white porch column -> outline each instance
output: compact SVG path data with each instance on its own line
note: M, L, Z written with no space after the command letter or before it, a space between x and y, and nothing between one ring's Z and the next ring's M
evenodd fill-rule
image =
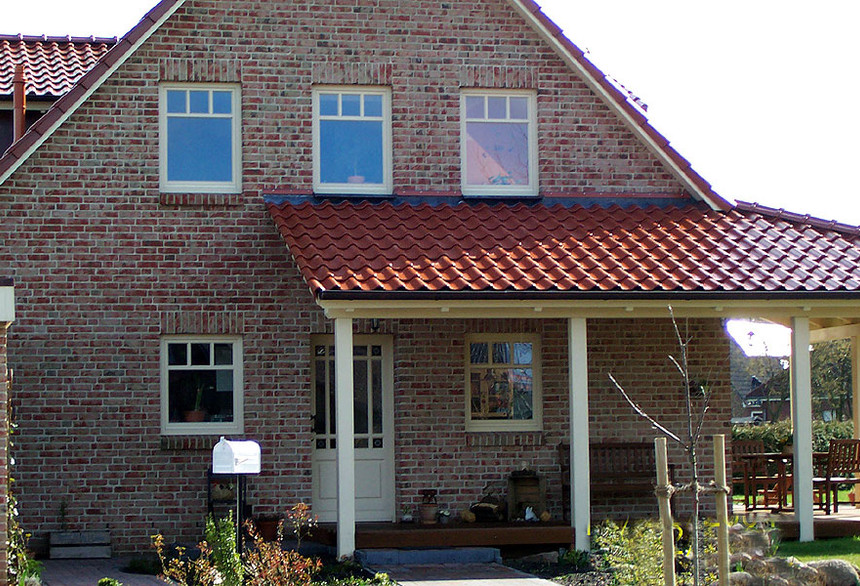
M571 523L575 536L574 546L577 550L590 551L590 479L589 446L588 395L587 351L587 337L586 318L568 318L569 346L569 366L570 450L570 483Z
M353 556L355 548L355 481L353 379L353 320L348 318L336 318L334 322L335 344L335 383L337 486L337 558Z
M793 428L794 466L793 470L794 480L793 495L795 520L799 523L799 541L814 541L813 508L813 493L812 480L813 476L812 455L812 418L810 340L809 318L792 317L790 374L791 388L791 405Z
M860 440L860 342L860 338L853 336L850 339L852 377L852 410L854 426L854 432L853 437ZM860 485L855 485L853 491L855 495L855 499L860 503Z

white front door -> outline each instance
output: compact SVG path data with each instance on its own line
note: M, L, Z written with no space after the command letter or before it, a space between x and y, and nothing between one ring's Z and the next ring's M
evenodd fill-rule
M376 335L354 336L353 360L354 388L354 427L356 502L356 521L394 521L393 376L392 341L390 336ZM314 442L312 462L313 476L313 511L323 523L336 521L337 503L337 484L335 418L335 389L334 336L313 336L312 341L312 371Z

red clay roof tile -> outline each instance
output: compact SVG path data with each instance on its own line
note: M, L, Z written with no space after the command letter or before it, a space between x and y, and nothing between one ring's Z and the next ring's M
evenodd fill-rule
M268 203L269 212L314 293L390 291L410 292L507 291L659 291L668 292L843 291L860 292L860 234L856 228L750 206L736 208L727 213L698 206L661 208L582 207L468 204L435 206L347 201L339 203Z
M25 88L28 96L50 96L57 97L68 92L117 42L116 38L91 38L25 36L21 35L13 36L0 35L0 94L12 95L12 81L15 65L24 64L27 81Z

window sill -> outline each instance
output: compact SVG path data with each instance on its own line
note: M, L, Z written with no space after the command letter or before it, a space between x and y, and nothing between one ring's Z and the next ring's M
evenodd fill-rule
M206 435L161 435L160 440L160 450L165 451L211 451L220 438L220 435L214 435L208 434Z
M219 207L240 206L243 202L243 195L240 193L225 194L215 193L178 193L162 192L160 195L160 204L167 206L194 206Z
M478 447L524 446L539 446L544 445L545 441L544 433L540 431L482 432L467 432L466 439L467 446Z

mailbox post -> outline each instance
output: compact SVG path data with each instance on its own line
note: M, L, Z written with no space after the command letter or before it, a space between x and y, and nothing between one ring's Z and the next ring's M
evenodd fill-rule
M243 548L243 532L247 476L259 474L261 469L261 451L258 443L251 440L227 440L222 436L219 441L212 449L212 473L222 475L232 475L236 477L236 514L237 548L240 554Z

